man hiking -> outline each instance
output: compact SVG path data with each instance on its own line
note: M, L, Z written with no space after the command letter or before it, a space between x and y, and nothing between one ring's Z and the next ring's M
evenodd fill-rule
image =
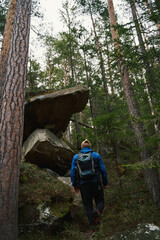
M103 211L104 207L104 195L103 188L107 188L106 187L108 183L108 179L104 163L99 154L95 152L91 149L91 144L87 139L82 142L81 146L81 150L79 154L76 154L73 158L71 168L71 179L72 185L74 188L76 192L80 189L81 196L84 207L91 227L91 230L94 234L96 225L100 222L100 217ZM96 209L93 209L93 200L95 201Z

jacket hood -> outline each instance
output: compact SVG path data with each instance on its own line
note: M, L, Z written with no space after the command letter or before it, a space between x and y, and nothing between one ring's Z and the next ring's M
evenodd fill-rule
M88 147L84 147L80 152L82 153L93 152L93 150Z

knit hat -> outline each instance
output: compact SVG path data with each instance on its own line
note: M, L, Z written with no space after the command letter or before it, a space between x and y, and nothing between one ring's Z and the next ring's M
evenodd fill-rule
M81 144L81 149L83 149L85 147L91 147L91 144L89 140L87 139L85 139Z

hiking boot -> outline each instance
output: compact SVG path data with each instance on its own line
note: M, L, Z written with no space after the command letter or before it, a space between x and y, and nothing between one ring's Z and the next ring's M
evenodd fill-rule
M95 236L96 232L95 227L91 227L91 232L90 239L91 239Z
M101 214L98 210L94 210L96 211L93 211L93 222L95 227L99 225L100 223L100 218Z
M92 230L91 237L92 239L95 235L96 233L95 229L93 232Z

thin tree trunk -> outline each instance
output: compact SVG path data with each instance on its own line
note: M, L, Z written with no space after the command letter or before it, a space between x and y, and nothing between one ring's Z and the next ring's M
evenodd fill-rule
M18 193L19 173L21 153L21 149L23 134L23 116L24 112L25 90L26 73L27 69L29 38L30 23L31 7L31 0L17 0L16 5L15 17L14 18L13 32L10 43L10 49L7 63L5 77L3 72L0 73L0 80L4 80L5 84L3 90L1 102L2 112L0 119L1 138L0 151L0 240L18 240Z
M93 108L93 103L91 95L91 92L89 95L89 100L90 110L92 122L93 123L95 116ZM89 77L87 68L87 64L85 52L83 49L84 57L84 62L86 75L87 85L89 89L91 87L89 83ZM97 130L95 126L94 127L94 133L96 137L96 151L99 151L99 145L98 141Z
M150 64L148 60L147 52L145 48L145 43L144 43L140 28L139 23L137 16L137 11L136 7L135 2L134 0L130 0L130 2L133 18L134 21L137 34L140 47L141 51L143 55L143 59L144 65L146 72L147 83L149 86L148 88L150 89L150 93L155 92L155 85L154 76L151 66L150 68ZM151 97L151 94L150 95Z
M148 86L147 85L145 75L143 71L142 75L143 73L143 78L145 86L145 88L147 95L148 101L152 116L155 116L155 113L152 102L149 92ZM158 127L155 121L154 122L154 127L156 132L158 132Z
M87 68L87 64L85 52L83 49L84 59L84 63L86 75L87 84L88 88L90 88L89 79L89 77ZM90 109L92 121L93 122L94 117L93 108L91 96L91 93L89 96Z
M152 7L149 3L148 0L144 1L144 3L148 8L149 11L151 15L153 14ZM157 22L156 24L155 22L157 30L160 32L160 26Z
M51 80L52 72L52 68L50 63L50 59L48 59L47 64L48 62L49 75L49 82L48 80L49 89L53 88L52 87Z
M152 70L149 63L147 57L146 59L147 53L147 52L145 48L145 44L142 37L141 30L139 24L138 18L137 15L137 11L136 7L135 2L134 0L131 0L130 4L131 6L132 13L135 24L136 29L139 42L141 51L144 56L144 60L145 68L148 80L151 80L151 78L153 83L154 81L154 75L152 74ZM152 100L150 94L150 93L146 79L144 72L143 70L143 78L147 95L148 99L148 102L151 110L151 114L154 115L155 115L153 107ZM158 127L157 127L156 123L154 123L154 127L156 132L158 131Z
M111 63L109 54L107 55L107 59L108 69L110 82L111 92L113 96L114 94L114 88L113 83L113 79L111 71ZM106 45L107 49L108 54L109 52L109 48L108 44Z
M143 36L144 41L147 51L151 50L150 49L146 39L148 39L146 37L144 28L139 16L139 14L136 8L136 12L139 24L140 24L140 28Z
M74 74L73 59L73 52L74 52L72 48L72 41L70 40L69 48L70 50L70 60L71 74L71 81L70 82L71 86L74 86L75 79L74 78ZM72 35L71 30L71 22L69 13L68 8L66 8L67 17L68 23L69 36L70 35Z
M63 65L64 63L64 85L67 86L68 81L67 70L66 65L66 61L65 59Z
M141 122L141 118L138 105L136 101L130 80L127 68L123 54L121 47L117 26L114 9L113 2L112 0L108 0L108 8L109 12L110 22L112 37L114 43L115 51L118 53L119 59L118 58L119 63L119 67L122 78L122 83L128 106L129 112L132 118L132 125L134 130L138 145L141 151L141 152L140 156L142 161L148 160L146 159L149 158L150 154L146 148L145 145L145 133L143 123ZM144 176L146 184L149 190L153 200L156 204L160 205L160 180L158 170L157 168L153 168L151 169L144 169Z
M74 69L75 71L74 67L74 63L73 58L74 51L71 39L70 40L69 48L70 50L70 60L71 74L71 78L70 85L73 86L75 85L73 84L76 84L75 74ZM76 112L75 117L75 121L76 137L77 145L77 149L80 149L81 144L80 141L79 137L80 131L78 123L78 115ZM69 35L73 36L72 35L71 28L71 22L69 13L68 8L66 8L68 27Z
M99 54L100 64L101 71L103 83L104 88L106 95L107 105L107 109L109 113L113 111L112 110L110 102L110 98L107 85L106 76L104 64L104 61L102 53L102 49L101 49L98 37L96 30L95 23L93 17L91 6L90 7L90 14L93 28L95 36L97 48ZM113 148L115 156L117 155L117 151L116 153L114 145L118 144L116 138L115 136L115 138L112 143L113 143Z
M70 123L69 121L68 127L66 133L66 138L69 143L71 143L71 139L70 128Z
M132 13L135 23L138 37L141 48L141 52L146 55L146 51L144 42L143 41L142 35L141 34L141 30L138 23L137 12L136 7L134 2L133 1L131 5L132 11ZM153 107L152 101L149 90L146 79L144 71L142 69L143 73L142 72L143 76L144 84L147 95L149 107L150 107L152 116L156 115L155 114ZM150 71L149 71L150 67L148 62L146 66L146 71L149 72L149 75L150 75ZM158 127L155 122L154 125L154 127L156 132L158 131ZM141 24L141 28L143 27L141 23L139 24ZM149 48L148 46L147 44L147 48ZM135 43L135 40L134 41ZM135 44L136 46L136 43Z
M76 137L77 149L79 149L80 151L81 147L81 143L79 139L80 131L78 119L78 115L79 114L75 113L75 121L76 133Z
M102 78L104 89L106 93L106 98L109 103L109 95L107 86L106 77L104 63L104 61L101 48L100 45L98 37L96 30L95 23L93 17L92 11L91 9L91 5L90 8L90 13L92 24L95 37L97 48L100 61L100 68L101 70Z
M119 169L120 155L120 154L118 142L115 140L114 142L113 140L113 144L112 142L113 146L115 155L115 161L116 167L117 175L119 179L119 183L121 190L123 188L122 185L121 174L120 176Z

